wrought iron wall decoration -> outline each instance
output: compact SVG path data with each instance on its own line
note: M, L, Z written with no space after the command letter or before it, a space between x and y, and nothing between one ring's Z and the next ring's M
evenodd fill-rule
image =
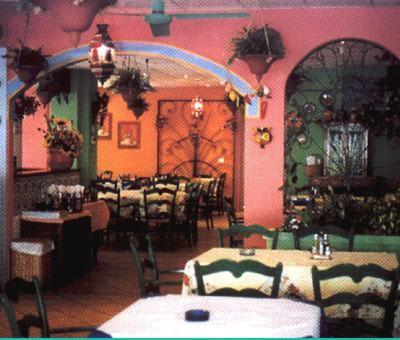
M194 177L205 174L216 176L223 172L227 172L227 185L230 191L232 187L234 147L234 132L236 125L236 118L223 100L203 100L204 112L203 119L198 119L192 115L191 100L163 100L158 102L158 115L156 124L158 128L158 173L173 173L189 177Z
M375 176L383 176L386 168L386 175L398 166L384 159L376 152L379 147L397 154L395 158L400 162L400 82L395 75L400 73L400 63L397 57L382 47L366 41L355 39L344 39L328 43L313 51L300 62L289 77L286 86L286 99L285 164L286 181L284 189L288 197L310 186L312 180L305 175L306 157L315 154L324 160L324 175L337 175L343 177L349 190L353 177L362 175ZM355 134L354 127L362 138L353 138ZM333 130L337 131L332 139Z

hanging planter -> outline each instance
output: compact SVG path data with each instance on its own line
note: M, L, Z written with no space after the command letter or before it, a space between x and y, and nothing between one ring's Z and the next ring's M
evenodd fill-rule
M36 89L36 94L41 104L45 107L49 104L52 98L57 96L59 104L61 100L61 95L65 100L68 104L68 95L70 91L70 73L68 69L62 69L47 76L40 80Z
M35 50L25 46L21 42L21 48L10 49L9 53L2 57L10 60L10 63L8 65L17 75L20 80L25 83L28 84L32 83L36 78L38 74L46 69L48 65L46 57L42 53L41 48Z
M137 119L139 119L148 108L149 104L147 103L143 97L139 96L138 97L133 100L133 101L128 103L128 109L130 109L134 114Z
M97 13L102 9L108 6L115 4L117 0L30 0L31 3L42 8L44 11L49 11L64 32L70 33L74 33L74 44L76 47L79 41L80 34L88 29Z
M234 37L231 41L233 48L233 55L228 59L228 64L231 64L236 58L244 61L248 65L249 69L256 77L258 82L260 82L263 76L268 70L272 63L278 59L283 58L285 53L283 45L281 40L280 33L264 24L264 26L260 28L244 28L237 37Z

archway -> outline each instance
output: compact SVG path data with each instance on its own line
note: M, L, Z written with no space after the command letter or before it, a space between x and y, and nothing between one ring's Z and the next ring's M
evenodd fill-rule
M222 80L226 80L227 72L225 67L205 57L193 54L192 52L168 45L140 42L115 42L117 53L128 53L152 55L156 55L168 58L179 60L195 68L199 68L207 71L217 76ZM88 45L65 51L48 58L50 72L59 68L87 59ZM230 73L230 80L235 88L242 94L254 93L254 90L249 83L234 73ZM15 78L7 83L7 97L9 99L17 92L23 88L24 84L19 79ZM258 117L259 111L259 99L256 95L251 105L246 105L246 114L250 117Z
M360 218L367 215L358 205L350 196L379 198L399 185L397 178L397 168L400 163L400 125L396 117L399 115L398 99L400 61L394 54L379 44L356 38L344 38L328 42L314 49L298 63L289 76L285 91L286 118L285 137L285 205L288 221L301 220L306 224L326 224L333 223L346 227L351 227L367 232L368 219L362 222ZM375 224L369 228L379 229L379 225ZM298 206L305 207L300 215ZM338 200L343 201L339 206L335 205Z

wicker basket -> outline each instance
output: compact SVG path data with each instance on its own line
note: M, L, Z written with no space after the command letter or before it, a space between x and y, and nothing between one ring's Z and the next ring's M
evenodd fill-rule
M36 276L42 284L50 281L52 276L52 253L53 245L51 241L46 239L40 239L28 240L20 239L11 241L11 249L12 271L12 277L20 277L28 281L31 281L33 276ZM27 253L24 247L19 247L22 243L25 245L30 242L41 245L43 250L43 253L39 255L34 255L31 253Z

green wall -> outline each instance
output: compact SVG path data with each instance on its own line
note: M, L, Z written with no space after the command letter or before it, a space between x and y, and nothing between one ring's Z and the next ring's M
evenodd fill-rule
M83 136L84 143L82 153L74 163L73 168L80 168L80 183L86 186L90 184L91 179L95 179L97 174L97 144L91 142L91 104L94 98L94 95L97 90L97 85L96 80L88 70L71 70L71 90L68 99L68 103L62 98L59 104L58 99L53 99L51 103L51 109L52 115L70 119Z

